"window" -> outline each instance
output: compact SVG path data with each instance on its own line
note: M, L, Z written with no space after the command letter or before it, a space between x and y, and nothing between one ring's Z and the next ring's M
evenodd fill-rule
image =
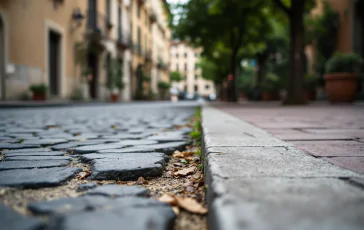
M184 70L187 71L187 63L185 63L184 66Z
M198 57L198 53L196 51L195 53L195 57Z
M185 58L187 58L187 52L184 53Z
M195 75L195 80L199 79L198 78L198 75L196 73Z
M176 64L176 69L177 73L179 70L179 66L180 65Z
M107 23L109 23L111 22L110 18L111 20L111 11L110 4L110 0L106 0L106 13Z
M185 81L187 81L187 75L185 75L184 78Z
M195 65L195 70L199 69L198 68L198 65L196 63Z
M179 56L177 52L176 54L176 58L180 57Z
M184 88L184 92L187 92L187 85L185 85Z
M122 33L121 26L122 25L121 20L121 7L122 6L118 5L118 35L119 41L122 37ZM109 18L108 20L110 20Z
M138 29L138 35L137 33L138 38L137 36L138 42L138 51L142 50L141 49L141 30L139 26Z
M198 85L195 85L194 87L194 91L197 92L198 92Z
M205 87L205 89L209 89L210 87L210 86L206 84Z

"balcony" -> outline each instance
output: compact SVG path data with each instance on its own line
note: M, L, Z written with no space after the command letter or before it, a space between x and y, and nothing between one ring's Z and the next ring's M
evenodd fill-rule
M131 40L127 34L126 33L122 33L122 32L121 28L118 28L118 32L117 47L120 49L124 50L130 48L131 44Z
M148 62L152 61L151 50L146 50L144 53L144 57L146 62Z
M164 62L159 56L158 61L157 67L158 69L167 70L168 69L168 65L169 64L165 63Z
M90 39L91 40L101 40L109 37L109 33L110 31L113 27L112 23L108 20L106 16L98 12L93 10L89 10L87 13L87 25L86 38Z
M145 0L137 0L138 4L143 5L145 2Z
M157 16L155 12L153 11L152 10L149 16L151 23L155 23L157 20Z

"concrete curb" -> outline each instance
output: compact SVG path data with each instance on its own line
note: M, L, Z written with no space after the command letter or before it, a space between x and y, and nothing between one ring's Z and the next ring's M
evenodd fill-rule
M294 147L293 145L277 139L265 131L211 107L205 106L202 110L202 124L203 134L202 149L205 161L205 183L207 187L207 200L209 207L208 225L210 230L265 229L360 229L364 226L364 193L362 188L354 186L350 181L354 178L362 178L363 176L311 156ZM344 206L346 211L341 211Z

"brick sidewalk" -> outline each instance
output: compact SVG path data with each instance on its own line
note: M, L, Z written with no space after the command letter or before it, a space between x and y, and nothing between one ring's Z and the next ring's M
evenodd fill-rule
M213 106L240 119L250 123L269 132L278 138L294 144L299 148L316 157L321 158L341 167L347 168L358 173L364 173L364 105L360 104L332 106L334 105L314 104L309 106L293 107L284 107L274 103L256 103L247 105L225 104L215 104Z

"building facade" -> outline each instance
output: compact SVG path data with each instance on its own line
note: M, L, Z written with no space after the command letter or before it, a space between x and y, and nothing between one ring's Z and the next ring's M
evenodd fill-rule
M179 91L186 92L190 94L194 94L197 93L201 96L206 97L210 95L211 93L215 93L215 89L214 84L212 81L202 78L201 74L201 70L198 66L201 50L199 49L193 48L185 42L181 41L173 41L171 47L170 51L171 63L170 70L173 71L179 72L183 78L182 82L175 83L179 90Z
M157 66L157 62L151 60L153 44L152 24L157 20L165 20L165 16L152 14L152 8L148 8L147 4L161 8L158 12L163 13L164 0L32 0L24 1L0 0L0 100L22 99L29 96L29 86L33 84L44 84L48 86L48 98L58 98L67 99L77 92L82 92L83 97L104 100L108 98L115 85L110 83L114 80L111 76L110 69L113 63L119 63L121 70L120 78L124 86L120 92L121 100L132 100L136 95L137 89L142 88L142 91L150 92L151 84L151 78L153 66ZM162 47L169 47L169 39L165 39ZM165 23L163 29L169 30Z

